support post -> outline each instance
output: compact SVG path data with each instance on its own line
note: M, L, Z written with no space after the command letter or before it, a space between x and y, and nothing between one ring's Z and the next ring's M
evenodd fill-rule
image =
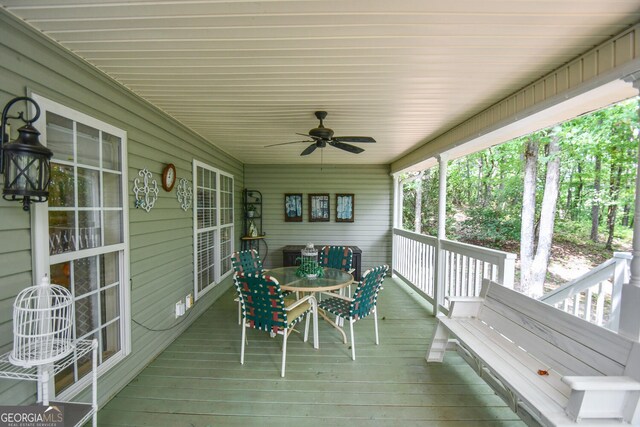
M444 278L445 274L444 267L444 256L442 248L442 240L446 238L446 208L447 186L447 177L448 157L445 153L438 156L439 172L439 188L438 211L438 231L435 255L435 285L433 311L434 316L438 315L440 306L444 305Z
M402 228L403 208L403 184L398 175L399 174L393 174L393 201L392 224L392 257L391 270L390 270L392 277L395 277L394 270L398 264L397 253L398 249L397 247L394 228Z
M612 283L611 306L611 310L609 320L607 327L613 331L618 331L620 322L620 306L622 298L622 289L628 278L626 276L627 264L630 257L629 253L619 252L614 252L613 257L615 260L615 265Z
M623 286L620 304L620 319L619 334L623 335L633 340L640 341L640 235L640 168L639 166L636 176L635 206L633 234L632 259L630 266L630 281ZM635 88L640 90L640 79L633 82ZM640 149L638 155L640 160Z

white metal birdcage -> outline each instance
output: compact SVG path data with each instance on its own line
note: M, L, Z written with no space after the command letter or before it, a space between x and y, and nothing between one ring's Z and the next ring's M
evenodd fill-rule
M40 285L27 288L19 293L14 303L13 316L13 329L14 335L13 350L9 356L9 360L12 364L26 368L54 362L68 355L74 348L72 336L73 320L73 299L71 293L65 287L50 284L46 275Z

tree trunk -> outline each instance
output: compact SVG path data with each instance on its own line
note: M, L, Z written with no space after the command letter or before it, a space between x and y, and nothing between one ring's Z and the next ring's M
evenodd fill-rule
M534 298L538 298L542 296L544 292L544 284L550 256L552 242L559 189L560 163L560 154L559 136L556 128L554 129L553 134L548 146L548 152L549 160L547 165L544 192L541 209L538 240L535 257L531 266L531 281L528 295Z
M630 208L629 204L625 204L623 208L623 215L622 220L621 222L622 226L629 227Z
M422 232L422 202L423 190L422 179L425 171L421 171L415 178L416 189L415 190L414 220L414 232L421 234Z
M622 171L622 167L618 164L615 168L615 175L614 172L614 166L612 163L612 167L610 181L610 203L608 207L607 223L608 235L605 249L612 250L612 246L614 234L618 202L620 184Z
M600 155L597 155L595 159L594 194L594 199L592 203L591 210L591 221L592 223L591 228L590 239L594 242L598 242L599 211L600 191L601 160Z
M478 167L477 190L476 195L477 199L476 198L478 206L479 205L483 205L483 197L482 199L483 192L483 188L482 184L483 180L484 164L484 158L481 154L478 158Z
M520 283L515 286L516 290L525 294L529 294L531 279L531 265L533 261L535 237L536 186L537 176L537 164L539 148L539 144L537 140L531 138L526 142L524 157L525 164L524 169L523 197L522 202L521 229L520 266L521 276Z
M578 178L578 184L574 200L574 206L572 215L571 219L575 221L579 219L581 213L582 207L582 197L583 185L582 170L582 166L580 162L577 164Z
M573 194L572 190L573 180L573 174L571 173L569 177L569 181L567 185L567 194L565 206L565 210L563 216L563 218L571 218L571 214L573 205Z

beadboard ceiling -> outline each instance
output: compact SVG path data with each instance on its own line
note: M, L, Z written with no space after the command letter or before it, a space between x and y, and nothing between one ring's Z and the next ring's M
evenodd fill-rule
M320 0L135 0L0 0L5 8L244 163L319 163L320 152L304 157L298 156L308 143L269 148L264 145L303 139L297 135L317 126L314 110L328 110L325 126L334 129L336 136L373 136L378 144L356 144L367 150L357 156L328 146L322 153L324 163L387 164L639 21L639 0Z

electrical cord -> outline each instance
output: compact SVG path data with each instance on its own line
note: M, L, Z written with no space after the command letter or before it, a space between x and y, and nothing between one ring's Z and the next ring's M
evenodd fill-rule
M192 308L181 321L177 323L170 327L160 329L156 329L150 328L132 318L132 322L149 331L154 332L162 332L171 330L177 327L183 323L191 314L193 311L193 306Z

